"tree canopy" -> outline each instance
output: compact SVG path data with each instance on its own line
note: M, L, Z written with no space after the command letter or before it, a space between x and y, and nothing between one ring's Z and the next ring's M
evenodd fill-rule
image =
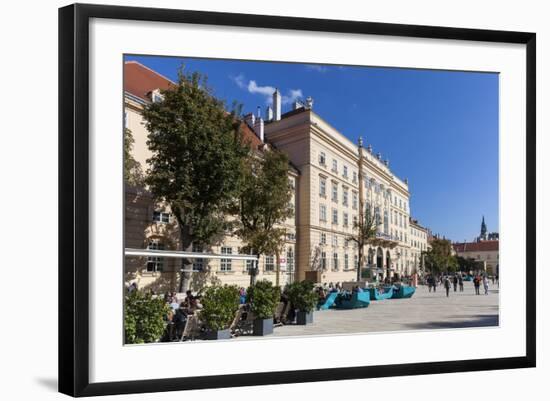
M226 228L225 214L239 194L241 180L240 169L241 161L247 151L241 140L237 121L234 114L225 111L224 103L214 97L207 85L207 78L199 73L185 74L183 68L178 73L178 83L167 90L162 91L161 100L147 105L142 113L149 133L147 144L152 153L149 164L146 181L152 191L159 199L168 203L182 231L182 249L187 249L194 241L206 245L210 244L221 238Z
M433 274L446 271L455 271L458 265L456 258L452 253L452 245L450 241L446 239L435 238L431 243L431 249L425 253L425 263L431 270Z
M270 149L259 155L252 153L243 162L241 167L242 177L242 184L238 207L234 212L238 216L237 227L235 233L244 243L243 252L252 253L258 255L263 254L270 255L277 254L284 243L286 231L282 225L286 219L294 215L294 209L290 202L292 195L292 189L289 181L288 172L289 161L287 155L275 149Z

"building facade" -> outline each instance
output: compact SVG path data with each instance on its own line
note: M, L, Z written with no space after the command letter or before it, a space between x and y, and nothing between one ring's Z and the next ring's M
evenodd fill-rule
M417 272L419 273L425 271L425 266L424 253L428 251L428 246L429 230L425 227L421 226L417 220L411 218L409 222L410 228L410 242L411 250L413 261L413 272Z
M421 255L427 248L428 230L410 217L410 195L408 181L399 178L392 171L387 160L369 146L363 147L353 143L313 111L313 102L309 98L304 104L296 103L290 112L282 113L280 92L273 93L273 108L269 107L263 117L259 114L244 116L241 132L254 150L260 153L267 146L272 146L286 153L290 158L289 181L294 192L292 198L295 214L285 222L286 242L278 261L275 255L261 255L257 279L275 280L278 265L280 285L291 281L307 279L322 283L352 281L356 279L359 260L359 252L355 243L347 240L354 231L354 224L360 217L360 207L364 213L370 211L376 218L376 237L364 250L363 277L368 280L410 275L423 266ZM175 221L166 205L156 202L146 188L132 187L126 185L125 242L126 248L179 249L178 232ZM125 127L131 131L135 142L131 153L145 170L151 154L146 145L148 135L140 112L148 102L152 102L174 83L137 62L125 62ZM180 279L181 260L156 257L132 257L125 260L126 283L137 282L138 287L159 290L174 290ZM191 276L191 288L198 288L212 281L234 284L245 287L249 284L251 262L227 259L217 260L195 259ZM227 234L221 243L208 249L192 250L222 254L240 254L242 244L238 238Z
M397 177L391 170L387 160L383 160L380 153L375 154L370 146L364 151L319 116L310 107L300 106L265 125L265 139L288 154L292 162L300 172L300 181L297 196L299 213L297 221L297 278L302 279L308 278L323 282L355 281L359 255L358 248L346 240L353 232L353 227L359 216L360 203L377 217L377 240L364 249L367 277L378 278L407 275L413 272L415 253L411 248L410 205L408 182ZM359 175L359 155L362 155L362 171ZM364 180L360 186L359 176Z

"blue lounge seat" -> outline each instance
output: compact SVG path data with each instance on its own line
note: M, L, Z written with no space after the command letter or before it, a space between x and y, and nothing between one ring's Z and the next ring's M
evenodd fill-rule
M398 287L394 287L392 298L393 299L407 298L411 298L415 292L415 287L401 285L397 288Z
M320 310L326 310L332 307L334 304L339 293L335 292L331 292L326 298L324 302L317 305L317 309Z
M335 307L339 309L351 309L368 307L370 303L370 297L369 292L365 291L361 292L355 292L350 295L348 294L338 294L338 297L336 298Z
M384 289L384 292L380 292L377 288L369 288L370 299L373 300L379 300L388 299L392 298L393 292L393 287L387 287L387 289Z

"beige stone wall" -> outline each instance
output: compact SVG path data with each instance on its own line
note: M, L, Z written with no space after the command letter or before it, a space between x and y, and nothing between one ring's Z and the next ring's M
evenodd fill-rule
M480 262L484 262L485 264L486 271L488 274L495 275L497 272L496 267L499 263L499 250L495 251L473 251L459 252L457 255L466 258L470 258Z
M354 217L358 218L359 210L354 205L354 192L359 204L358 161L357 147L341 134L313 112L303 112L266 125L266 138L288 154L292 162L300 171L298 238L299 259L298 268L298 275L301 279L312 267L313 255L317 247L327 255L327 269L322 273L321 280L327 282L350 281L356 277L354 257L359 252L350 244L346 248L344 239L352 233ZM379 207L383 223L385 210L389 219L385 230L388 235L399 230L402 234L396 248L391 251L391 263L397 273L404 274L410 273L413 265L414 255L410 250L410 236L408 227L409 213L409 198L408 185L394 175L389 168L373 154L365 150L365 176L381 187L381 191L374 191L375 186L364 187L365 200L370 202L375 207ZM401 224L390 215L390 211L398 212L401 216ZM326 208L326 220L320 218L321 204ZM338 256L338 269L334 269L333 256L335 252ZM320 194L321 180L325 182L325 196ZM344 271L345 255L348 255L348 270ZM332 216L335 210L338 219L336 225L332 221ZM401 200L401 206L394 204L394 196ZM326 244L320 245L323 233L326 238ZM347 191L347 206L344 202L344 191ZM347 214L348 224L344 225L344 214ZM333 199L333 186L335 187L337 196ZM321 153L324 159L324 164L320 163ZM383 224L378 228L383 232L385 228Z

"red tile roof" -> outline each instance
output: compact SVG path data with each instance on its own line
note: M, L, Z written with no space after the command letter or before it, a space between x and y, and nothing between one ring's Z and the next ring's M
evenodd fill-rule
M456 243L452 245L457 253L468 252L474 252L495 251L499 251L499 241L492 240L492 241L469 242L461 243Z
M165 90L175 83L151 69L143 65L136 61L127 61L124 65L124 90L146 101L151 101L149 94L156 89L161 89Z
M255 133L248 125L247 123L243 122L242 122L240 126L244 142L248 144L252 149L256 150L260 149L259 148L263 143L260 139Z
M146 101L151 101L149 93L156 89L161 89L165 90L175 83L161 75L155 71L143 65L136 61L126 61L124 67L124 90ZM245 143L248 143L251 148L257 150L263 143L249 126L245 122L241 122L241 130Z

